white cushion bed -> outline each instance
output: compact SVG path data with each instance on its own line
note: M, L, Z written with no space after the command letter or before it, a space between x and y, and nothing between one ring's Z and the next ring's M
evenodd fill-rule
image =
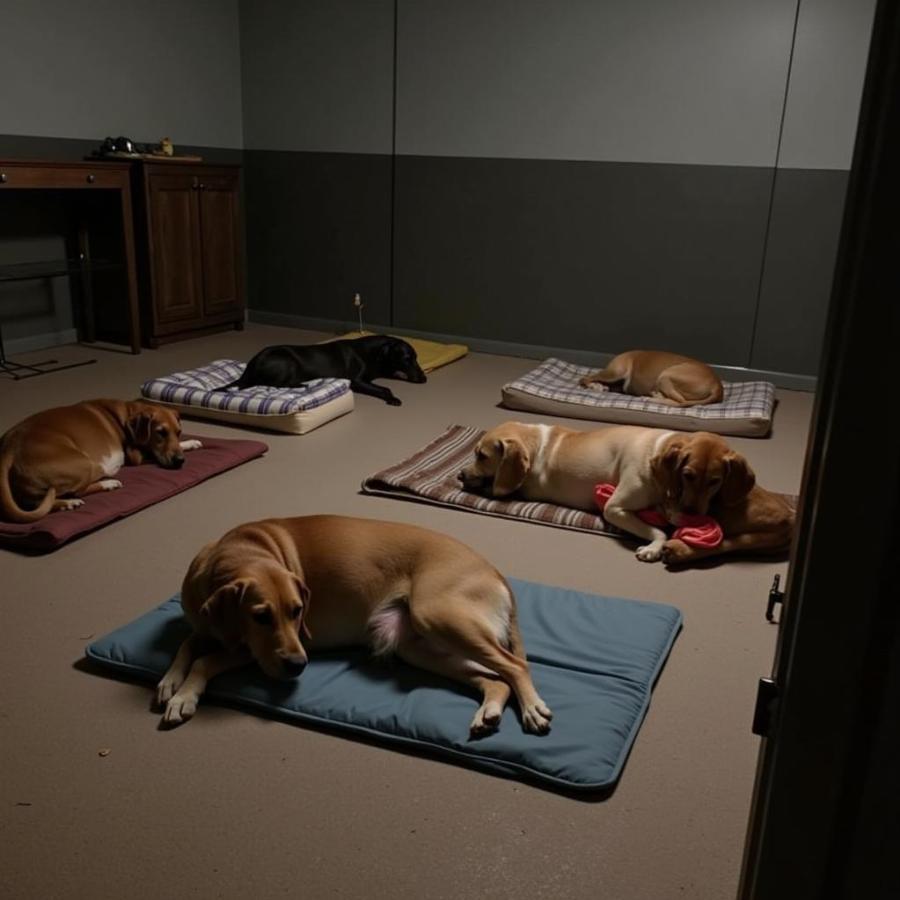
M297 434L305 434L330 421L353 410L354 402L348 379L317 379L294 388L253 387L242 390L222 390L224 386L236 380L244 370L245 363L228 359L219 359L205 366L152 379L142 385L140 394L147 399L172 407L193 418L203 418L260 429Z
M581 377L597 370L550 357L531 371L502 387L503 405L509 408L539 413L624 424L632 424L686 431L708 431L731 435L763 437L770 432L775 399L774 385L763 381L724 383L724 402L684 408L670 405L645 397L635 397L615 392L581 387L578 382Z

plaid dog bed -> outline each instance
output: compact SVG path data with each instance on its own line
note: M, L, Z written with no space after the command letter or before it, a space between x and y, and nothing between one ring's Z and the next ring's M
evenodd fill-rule
M236 360L221 359L204 366L148 380L141 387L141 395L150 400L172 406L189 415L273 430L302 434L353 409L353 397L348 379L316 379L294 388L279 388L260 386L239 390L223 390L224 386L236 380L244 370L246 364Z
M774 385L763 381L724 383L724 397L722 403L685 407L672 406L649 398L632 396L621 393L580 387L579 379L597 369L573 364L551 357L534 369L502 388L503 405L508 408L575 418L667 428L685 431L708 431L732 435L764 437L770 432L775 399Z
M494 499L463 490L457 478L460 469L472 460L475 446L484 433L481 429L452 424L443 434L401 462L375 473L364 480L361 489L365 493L458 508L478 513L528 521L577 531L592 532L633 540L638 539L606 523L600 514L547 503L512 499ZM796 505L796 497L784 495L792 505Z

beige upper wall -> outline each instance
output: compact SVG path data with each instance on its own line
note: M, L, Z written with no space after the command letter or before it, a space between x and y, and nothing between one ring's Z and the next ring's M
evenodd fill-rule
M238 148L242 146L239 19L236 0L8 0L2 4L0 48L0 134L93 139L123 134L138 141L152 141L168 135L177 144Z

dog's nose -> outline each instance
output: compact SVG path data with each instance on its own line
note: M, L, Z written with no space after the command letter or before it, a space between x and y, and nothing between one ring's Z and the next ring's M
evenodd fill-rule
M180 469L184 465L185 459L184 455L180 455L172 458L171 463L172 467L176 469Z
M286 677L293 678L298 677L305 669L307 664L306 661L294 660L289 660L285 659L282 664Z

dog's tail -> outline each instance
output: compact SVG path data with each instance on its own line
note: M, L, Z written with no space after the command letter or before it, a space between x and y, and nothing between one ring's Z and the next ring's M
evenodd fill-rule
M23 510L16 502L11 489L9 477L13 462L12 449L6 448L0 454L0 511L7 521L24 524L36 521L46 516L51 510L56 498L56 488L50 487L40 504L34 510Z

